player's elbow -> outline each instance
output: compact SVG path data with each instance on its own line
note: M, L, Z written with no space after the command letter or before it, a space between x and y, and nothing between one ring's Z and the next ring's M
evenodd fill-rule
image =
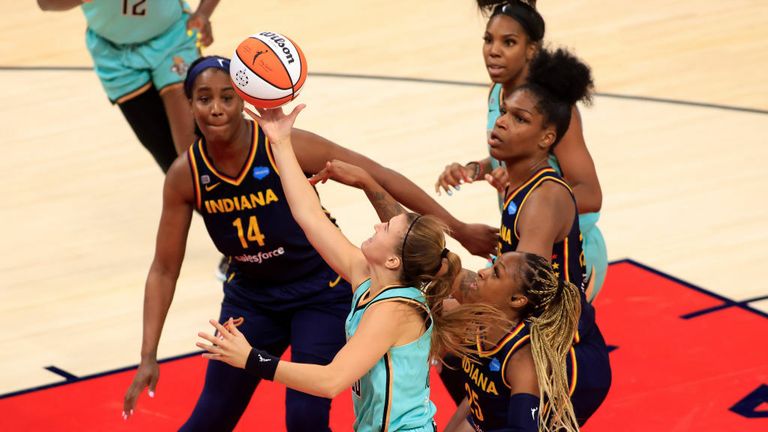
M599 185L595 185L594 187L585 187L586 185L581 187L575 186L573 188L576 198L579 213L581 214L601 211L602 203L603 198L601 189Z
M579 203L578 209L580 214L586 213L599 212L602 206L602 194L598 192L598 193L592 196L587 200L583 200L583 203Z
M349 387L350 386L345 384L336 379L327 379L321 387L318 392L317 396L329 399L333 399Z

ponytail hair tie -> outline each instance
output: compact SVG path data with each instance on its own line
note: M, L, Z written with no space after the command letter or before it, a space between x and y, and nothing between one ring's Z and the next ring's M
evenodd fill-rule
M443 248L443 249L440 256L442 257L440 258L447 258L449 251L450 253L449 249L445 248Z

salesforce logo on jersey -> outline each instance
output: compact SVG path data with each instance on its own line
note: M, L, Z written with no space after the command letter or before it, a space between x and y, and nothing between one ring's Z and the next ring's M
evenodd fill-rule
M272 251L264 252L260 251L254 255L242 255L232 257L236 260L240 262L261 264L262 262L274 257L280 256L285 254L284 246L283 248L282 246Z

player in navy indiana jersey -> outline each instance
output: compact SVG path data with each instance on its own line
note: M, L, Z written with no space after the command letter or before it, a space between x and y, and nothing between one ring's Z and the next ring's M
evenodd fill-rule
M377 224L373 236L356 248L326 217L315 192L306 177L293 149L291 127L301 109L301 104L287 117L281 109L259 110L261 116L247 111L268 134L286 196L293 216L319 253L344 278L352 283L354 294L346 323L347 343L327 366L311 365L284 361L261 349L253 348L234 325L221 326L215 319L210 322L224 339L203 332L198 335L211 344L199 342L197 346L206 350L205 357L245 369L256 376L281 382L289 387L320 396L333 397L351 385L356 418L353 428L357 431L436 431L433 419L435 408L429 397L429 359L444 350L460 353L468 352L465 340L488 321L486 317L501 316L495 309L481 305L465 306L443 314L442 303L452 290L452 282L462 267L458 256L445 249L445 225L434 217L400 213L383 223ZM375 183L368 175L366 182Z
M610 386L611 376L606 345L594 321L594 310L581 289L557 276L545 258L529 253L509 252L500 256L491 268L480 270L477 278L462 286L459 297L463 301L482 302L502 310L513 324L504 331L493 330L487 337L496 343L481 346L478 363L463 357L460 368L464 376L466 396L446 431L458 431L464 417L476 432L498 432L577 431L603 402Z
M535 254L550 261L556 276L566 285L572 284L582 289L584 270L576 205L570 187L546 164L549 150L567 130L573 104L580 100L589 98L592 82L589 68L565 50L551 51L541 50L531 66L528 83L514 90L504 102L504 112L496 121L489 140L492 156L504 162L512 187L507 190L500 231L499 254L514 251ZM605 397L610 380L607 349L594 319L595 310L581 295L578 334L587 332L597 335L589 343L594 343L604 360L608 378L604 391L574 390L573 399L585 401L583 411L576 410L580 422L586 421ZM589 367L590 358L575 358L573 362L577 370ZM577 336L573 342L577 347L582 341Z
M164 320L170 306L183 257L193 209L199 210L215 246L231 259L231 268L225 280L220 322L234 317L251 344L275 355L281 355L290 344L293 361L323 364L330 362L344 343L344 322L351 299L351 288L319 256L291 216L267 140L258 125L242 116L243 102L235 93L228 75L229 60L221 57L204 57L192 64L185 85L193 114L203 137L172 165L166 178L163 194L163 206L154 259L145 286L144 321L141 363L125 396L124 409L126 417L132 413L139 392L146 387L154 394L159 376L156 355ZM465 224L451 217L412 182L364 157L308 132L295 129L292 135L302 170L308 173L320 171L329 159L345 160L363 167L403 202L422 212L434 214L460 231L467 246L487 252L495 230L483 225ZM203 391L183 430L229 430L234 428L259 382L258 378L219 362L210 362ZM330 400L288 390L286 398L286 420L288 431L327 430Z

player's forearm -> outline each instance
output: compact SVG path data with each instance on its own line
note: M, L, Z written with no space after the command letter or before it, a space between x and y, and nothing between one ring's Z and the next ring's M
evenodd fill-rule
M321 205L318 197L314 190L307 180L297 160L290 139L284 143L277 145L272 144L272 150L274 158L280 174L280 179L293 217L300 226L305 227L307 222L323 213Z
M72 9L79 6L85 2L82 0L36 0L41 10L46 11L64 11Z
M395 216L405 212L405 209L379 184L370 176L361 181L360 186L364 191L370 202L376 211L381 221L384 222L388 221Z
M398 202L411 209L423 215L432 215L438 218L448 225L452 233L460 231L466 225L453 216L424 191L410 180L393 170L382 167L379 169L369 171L375 181Z
M156 360L159 342L165 320L174 295L175 289L176 278L171 275L154 272L150 272L145 289L143 316L143 335L141 353L141 360Z
M290 388L309 394L320 397L332 399L347 388L349 388L355 380L345 380L342 374L332 370L330 365L324 366L312 364L297 363L282 361L278 364L274 380L283 384Z

